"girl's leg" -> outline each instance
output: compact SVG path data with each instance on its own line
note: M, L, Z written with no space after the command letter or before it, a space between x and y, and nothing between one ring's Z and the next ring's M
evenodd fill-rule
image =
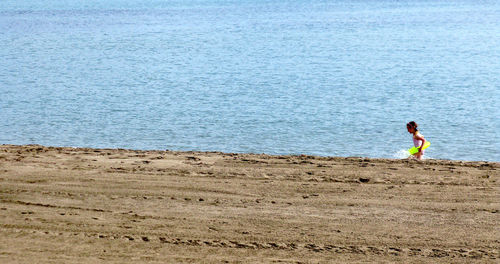
M425 150L423 150L419 153L416 153L415 156L418 160L422 160L422 159L424 155Z

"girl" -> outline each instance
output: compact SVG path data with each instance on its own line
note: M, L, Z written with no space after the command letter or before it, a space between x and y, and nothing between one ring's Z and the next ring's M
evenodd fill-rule
M418 148L419 147L424 145L426 141L423 135L420 134L418 130L418 125L414 121L410 121L412 122L407 123L407 129L409 133L413 134L413 140L414 146ZM419 160L421 160L424 154L424 149L423 151L420 147L419 150L419 151L413 155Z

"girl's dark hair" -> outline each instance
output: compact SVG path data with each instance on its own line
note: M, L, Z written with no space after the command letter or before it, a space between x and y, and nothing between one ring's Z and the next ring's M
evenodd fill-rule
M407 127L411 127L415 129L417 132L418 130L418 124L416 122L412 121L408 123L407 122Z

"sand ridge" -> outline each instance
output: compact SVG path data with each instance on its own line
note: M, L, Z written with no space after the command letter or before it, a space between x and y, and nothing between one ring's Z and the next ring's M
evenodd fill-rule
M425 263L474 262L494 263L500 260L500 163L435 160L416 161L351 157L281 156L211 152L142 151L133 150L0 145L0 262L5 263L27 262L35 258L41 263L135 262L272 263L391 262L395 261Z

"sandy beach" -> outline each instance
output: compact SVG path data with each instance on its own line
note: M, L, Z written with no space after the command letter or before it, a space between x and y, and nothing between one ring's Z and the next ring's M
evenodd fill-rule
M500 163L435 160L403 160L301 156L273 156L261 154L238 154L209 152L140 151L116 149L61 148L33 145L22 146L0 145L0 263L192 263L329 263L362 262L447 263L499 263L500 256Z

